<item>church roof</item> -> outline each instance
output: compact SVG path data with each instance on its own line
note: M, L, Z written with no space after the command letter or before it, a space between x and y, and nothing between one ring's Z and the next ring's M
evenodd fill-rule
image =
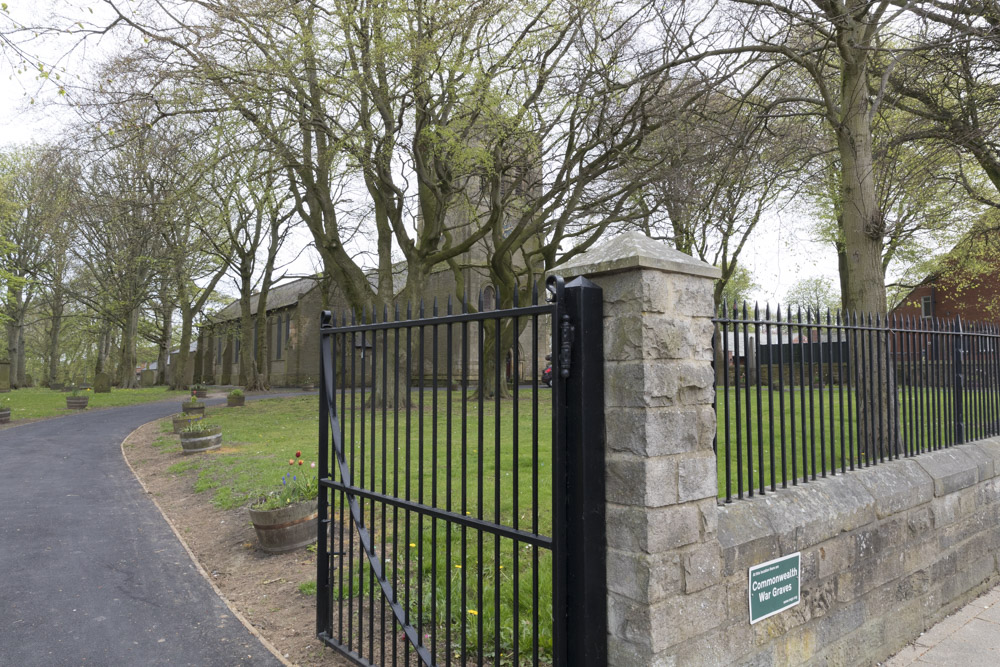
M319 284L315 277L307 277L270 288L268 293L267 306L267 311L271 311L295 304L300 300L302 296ZM241 315L239 299L236 299L209 319L213 322L225 321L238 319ZM251 314L257 314L259 291L251 294Z

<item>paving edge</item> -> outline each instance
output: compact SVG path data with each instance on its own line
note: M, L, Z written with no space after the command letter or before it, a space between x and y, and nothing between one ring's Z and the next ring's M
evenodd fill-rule
M186 552L196 569L232 613L255 638L286 667L295 667L294 663L285 658L275 646L260 633L252 624L225 596L200 563L172 520L167 516L163 509L143 482L129 462L124 450L124 445L138 430L150 424L161 420L157 419L141 425L129 433L121 443L120 448L123 459L135 478L142 488L147 498L151 500Z

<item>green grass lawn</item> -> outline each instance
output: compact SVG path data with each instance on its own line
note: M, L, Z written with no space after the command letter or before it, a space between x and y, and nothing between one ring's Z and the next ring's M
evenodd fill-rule
M425 392L423 410L415 399L408 411L361 410L360 393L342 424L346 455L356 484L373 491L410 500L475 520L484 520L543 535L551 535L551 409L544 394L534 421L530 399L519 400L516 430L512 400L502 401L498 420L493 402L485 401L480 423L477 401L469 401L464 429L457 391L448 410L445 392L437 392L438 406L431 403L435 392ZM551 654L552 563L550 551L488 534L441 519L434 519L374 501L361 503L364 523L372 534L387 577L395 581L414 626L441 652L447 633L456 652L464 644L467 652L491 655L498 644L502 660L508 660L516 641L522 659L531 657L534 615L538 616L541 659ZM197 458L197 466L183 459L172 470L192 475L195 491L206 493L217 506L228 509L244 506L280 487L284 474L314 474L308 463L317 460L318 398L310 397L255 401L242 408L209 407L206 420L223 427L223 449ZM371 576L338 493L331 493L337 544L342 535L344 556L334 562L333 582L335 607L343 601L345 631L349 607L353 629L363 622L366 646L371 611L378 646L382 617L379 586ZM302 451L305 466L288 466L296 451ZM532 451L533 429L539 433L538 452ZM536 455L540 463L535 473L532 465Z
M14 390L2 396L10 401L11 421L59 416L77 412L66 408L65 396L70 396L69 392L54 391L46 388L29 388ZM174 398L180 402L189 394L184 391L173 391L163 387L135 389L120 389L112 388L111 392L96 394L92 391L80 392L89 395L88 410L110 407L126 406Z
M729 438L729 483L732 496L738 497L741 482L744 495L752 487L759 489L762 468L767 491L771 486L771 469L775 470L777 487L782 485L782 466L788 484L805 476L822 476L824 471L855 467L888 458L888 452L868 452L860 445L855 392L835 386L821 390L815 387L772 392L754 387L728 390L728 413L725 390L717 389L718 486L720 498L726 496L727 473L725 441ZM924 451L952 444L954 440L953 396L950 390L932 388L917 392L906 386L897 390L899 431L906 451ZM980 391L965 390L966 441L985 435L994 426L986 406L997 397ZM761 409L758 420L758 399Z

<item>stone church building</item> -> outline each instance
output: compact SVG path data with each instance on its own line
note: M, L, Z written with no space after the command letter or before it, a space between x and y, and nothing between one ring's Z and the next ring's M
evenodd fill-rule
M266 334L270 383L275 387L289 387L315 383L319 378L319 329L322 310L330 310L337 314L337 323L349 305L336 285L326 290L318 277L307 277L270 288L267 305ZM240 304L235 300L209 319L200 329L194 365L194 379L209 384L239 384L239 355L249 352L240 349ZM485 311L496 308L496 295L486 268L489 251L487 239L475 245L457 259L466 291L473 306L477 306L478 296L482 290ZM435 298L441 315L445 314L449 296L455 313L462 307L456 297L456 278L452 270L444 265L430 275L423 299L426 317L430 317ZM447 374L447 359L451 358L453 379L460 375L461 353L458 333L456 328L451 353L445 349L445 332L441 328L439 345L436 382L441 382ZM527 382L531 371L532 330L528 325L521 333L517 357L519 361L518 377ZM549 351L549 323L542 317L539 321L538 371L548 364L544 357ZM470 334L470 372L474 378L478 370L476 343L478 333L474 329ZM431 357L429 332L423 360L425 378L430 375L435 366ZM455 224L451 229L453 242L457 243L467 237L469 226ZM508 380L513 377L513 353L501 365ZM524 267L524 247L514 254L513 261ZM538 275L539 299L544 300L544 277ZM398 283L405 282L405 265L399 265ZM257 314L257 294L251 298L251 313ZM417 359L417 342L409 358ZM413 368L415 378L421 371L418 363ZM249 353L257 354L257 339ZM405 317L405 304L401 304L401 317ZM360 341L356 356L360 358L362 350ZM416 303L412 317L418 318Z

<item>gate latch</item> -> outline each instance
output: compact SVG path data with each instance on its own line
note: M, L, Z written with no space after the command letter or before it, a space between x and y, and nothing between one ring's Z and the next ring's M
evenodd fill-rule
M570 376L570 369L571 365L570 356L574 335L575 327L570 323L568 314L563 314L560 326L560 338L559 369L560 375L564 380Z

